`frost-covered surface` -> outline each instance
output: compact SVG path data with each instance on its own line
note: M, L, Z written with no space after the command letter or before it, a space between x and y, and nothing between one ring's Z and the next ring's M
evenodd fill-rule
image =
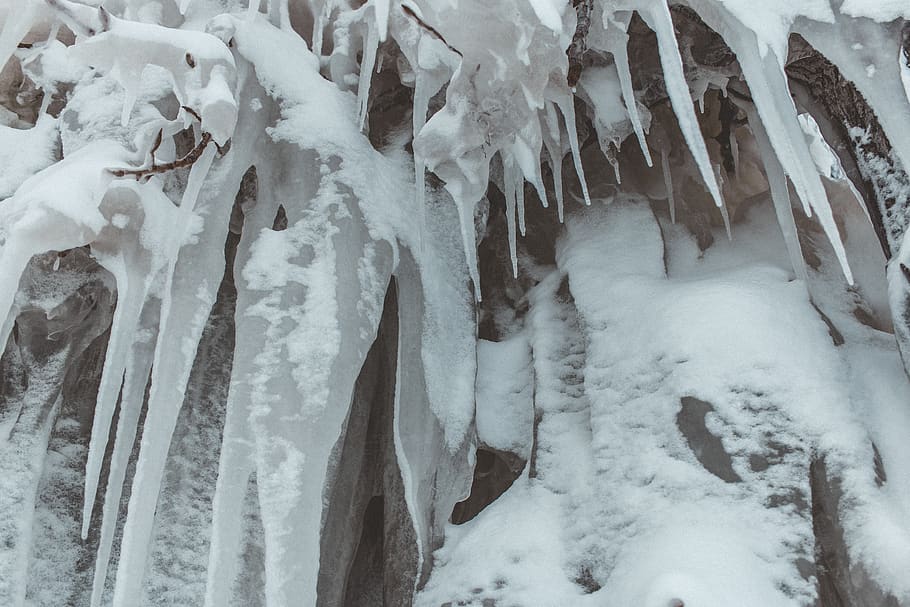
M489 605L812 605L836 595L846 604L910 605L910 382L910 239L907 235L910 102L910 13L903 1L507 0L267 0L0 0L0 336L0 605L315 605L329 602L317 587L334 574L347 604ZM831 122L791 93L786 71L792 34L799 34L854 84L881 125L840 124L845 141L825 141ZM381 430L359 428L353 410L391 421ZM321 541L345 527L348 513L355 519L338 547ZM367 360L376 343L395 353L378 365ZM871 187L851 182L844 167L855 167ZM886 238L887 260L875 241L872 221ZM385 387L388 399L362 395L369 385Z

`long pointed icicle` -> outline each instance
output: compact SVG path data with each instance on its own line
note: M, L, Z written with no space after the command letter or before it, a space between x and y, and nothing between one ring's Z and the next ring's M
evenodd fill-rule
M460 198L455 200L458 213L463 247L469 271L475 290L475 295L477 302L481 301L481 289L477 255L476 237L474 223L474 203L472 200Z
M674 188L672 180L672 176L669 161L669 154L664 146L661 150L661 165L664 183L667 194L668 205L671 223L676 224L676 209Z
M11 235L5 244L0 250L0 284L4 284L4 288L0 290L0 316L3 320L0 326L0 344L6 344L17 316L17 306L15 302L15 298L21 278L31 258L31 253L24 247L18 246L18 242Z
M776 215L795 274L800 279L808 283L808 275L795 222L786 175L772 147L768 136L754 107L746 104L745 109L750 127L755 137L769 183L772 200Z
M508 242L513 273L513 277L517 278L518 274L516 232L516 211L517 193L515 189L515 174L518 172L510 157L506 156L502 156L503 168L503 177L505 193L507 226L508 232Z
M116 578L113 601L114 607L130 607L140 591L154 525L155 509L171 440L200 338L210 312L224 267L223 244L234 196L244 172L223 165L220 171L235 171L228 175L219 175L225 181L206 197L212 202L202 230L194 242L183 247L182 226L176 226L169 256L170 260L165 281L167 291L162 299L161 326L156 344L148 409L123 535L120 561ZM210 145L192 168L180 207L181 215L189 219L212 161L214 146ZM180 253L193 257L193 263L176 264ZM230 158L235 161L237 153L232 150Z
M678 121L680 129L693 156L708 190L718 207L723 206L722 197L699 125L683 70L683 65L679 50L669 9L664 0L648 0L639 12L657 36L659 51L667 92Z
M581 160L580 148L576 126L576 119L574 107L574 101L571 95L566 95L555 101L563 116L575 167L578 178L580 182L584 199L586 205L590 205L591 201Z
M110 336L94 413L89 451L87 459L83 505L82 540L87 538L102 466L111 425L129 357L129 353L147 292L139 285L133 284L132 273L127 266L128 261L122 255L115 259L105 260L104 267L114 275L117 286L117 302L112 323Z
M374 0L374 9L380 42L384 42L386 40L388 32L388 24L390 8L390 0Z
M732 227L728 209L725 198L721 192L721 204L719 208L721 213L728 240L732 241L733 238L732 233ZM723 181L719 165L715 165L714 170L717 183L722 186Z
M105 586L126 473L129 461L135 442L144 397L153 361L158 319L160 311L160 300L155 299L147 302L144 309L125 373L113 452L111 458L102 514L99 544L97 549L90 607L100 607Z
M242 545L242 515L244 497L253 469L252 438L250 434L248 419L248 407L237 407L238 400L249 399L249 386L241 387L234 383L230 390L232 395L228 399L222 451L212 508L212 530L204 607L229 607L232 596L232 585L237 576L238 561ZM245 390L245 397L239 399L236 395L238 389Z
M379 36L375 22L371 21L368 24L368 33L363 42L364 45L360 70L358 90L359 123L359 127L362 131L366 123L369 101L369 95L375 64L379 41Z
M635 96L629 63L628 50L625 44L618 43L611 49L617 71L624 103L642 152L649 167L653 166L652 158L647 143Z
M420 70L417 70L415 81L412 123L412 134L415 139L426 123L426 119L429 106L429 102L432 95L429 77ZM419 217L419 236L421 249L423 246L423 239L426 232L426 174L426 167L424 161L415 149L414 155L415 177L415 192L417 209Z
M525 202L524 187L524 180L519 170L517 171L516 180L514 185L516 196L516 202L518 217L518 226L522 237L526 236Z
M853 278L844 246L822 183L814 164L806 139L797 119L796 107L790 94L785 74L772 50L762 59L753 33L751 43L745 33L739 40L728 40L737 56L753 95L756 111L776 155L802 201L811 207L831 244L849 284L853 284Z
M562 224L564 220L564 198L562 178L562 155L561 132L553 103L545 102L545 129L543 129L543 141L549 156L557 205L558 220Z
M249 311L260 301L248 287L242 269L249 263L251 250L261 233L272 225L280 195L274 189L274 177L267 162L256 165L257 183L256 204L245 217L241 238L234 258L234 276L237 292L235 315L235 345L218 473L212 507L212 524L205 600L204 607L230 607L232 598L232 586L238 574L238 561L242 547L242 530L243 505L250 478L255 468L254 443L250 421L254 397L255 358L258 352L251 346L239 347L247 343L249 326L257 326Z

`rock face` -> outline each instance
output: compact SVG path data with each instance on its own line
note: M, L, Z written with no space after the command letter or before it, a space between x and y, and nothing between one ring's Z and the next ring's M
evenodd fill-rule
M812 494L812 512L816 541L816 559L819 599L819 605L836 607L849 605L866 606L898 607L901 603L872 578L864 565L851 560L839 514L844 506L842 500L843 496L838 479L829 478L824 459L815 459L810 466L810 479Z

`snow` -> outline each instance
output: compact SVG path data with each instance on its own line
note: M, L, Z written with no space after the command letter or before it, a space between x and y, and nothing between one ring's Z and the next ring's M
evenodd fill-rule
M0 555L0 600L9 605L23 605L26 593L26 582L36 495L54 419L61 403L60 394L64 364L67 358L66 352L57 352L48 361L31 369L28 389L22 396L21 412L8 442L3 445L0 454L1 485L0 500L3 515L0 523L3 545Z
M886 22L901 18L910 19L910 9L903 0L844 0L839 9L842 14L857 18L867 18L879 22Z
M237 108L233 93L234 59L226 45L213 35L123 20L108 15L109 24L108 29L69 49L69 54L73 59L107 72L119 82L125 92L121 123L127 124L139 94L141 78L147 66L152 65L168 70L179 104L191 107L202 119L202 129L212 135L215 142L222 146L231 137L237 120Z
M502 342L478 341L476 393L476 426L479 440L490 447L515 453L526 459L530 456L530 449L532 441L533 408L530 348L526 338L518 336Z
M25 180L55 161L55 141L57 133L57 122L49 117L44 117L32 129L18 129L7 126L0 125L0 164L5 168L0 178L0 199L10 197Z

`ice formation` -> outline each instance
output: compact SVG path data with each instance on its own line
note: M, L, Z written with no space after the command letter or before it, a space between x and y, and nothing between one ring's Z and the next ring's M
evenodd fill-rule
M7 605L606 605L627 606L910 605L910 412L910 176L910 11L904 2L861 0L530 0L108 0L0 0L0 411L0 604Z

